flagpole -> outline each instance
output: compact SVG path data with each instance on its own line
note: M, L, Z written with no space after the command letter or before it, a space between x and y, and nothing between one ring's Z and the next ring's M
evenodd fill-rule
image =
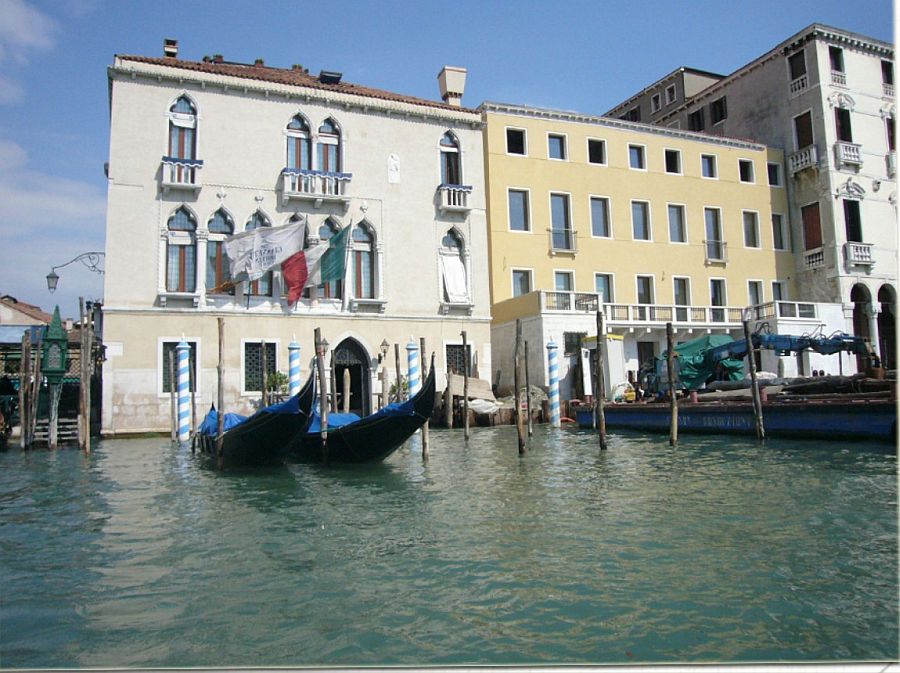
M346 311L348 307L349 297L349 285L346 281L352 242L352 229L348 233L351 239L345 247L344 268L344 272L341 281L343 285L342 300L342 310ZM352 216L347 226L352 227Z

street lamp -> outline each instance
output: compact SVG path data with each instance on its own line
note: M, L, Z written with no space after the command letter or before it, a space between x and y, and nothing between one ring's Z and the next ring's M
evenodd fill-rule
M385 360L388 352L390 345L385 338L380 345L381 357L381 361Z
M60 276L56 273L56 269L65 267L77 261L81 261L90 271L100 274L105 273L100 264L105 258L105 252L93 251L80 254L71 260L63 264L52 267L50 273L46 276L48 289L51 293L55 292Z

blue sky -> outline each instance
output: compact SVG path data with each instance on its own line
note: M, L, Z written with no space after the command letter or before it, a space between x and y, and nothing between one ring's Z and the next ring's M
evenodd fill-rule
M341 71L347 81L428 98L438 98L436 75L444 63L469 68L464 105L474 107L486 100L525 104L599 114L681 65L727 74L815 21L894 42L894 12L891 0L756 0L751 2L654 0L623 2L619 0L502 2L489 0L421 1L246 2L238 0L196 1L0 0L0 291L49 310L58 302L64 315L77 316L77 298L102 299L102 280L76 263L60 270L59 291L50 296L44 279L50 268L89 250L103 250L104 240L109 107L106 71L116 53L161 56L164 37L179 39L180 57L194 61L219 52L228 60L249 62L262 57L267 65L285 67L298 63L317 73L321 69Z

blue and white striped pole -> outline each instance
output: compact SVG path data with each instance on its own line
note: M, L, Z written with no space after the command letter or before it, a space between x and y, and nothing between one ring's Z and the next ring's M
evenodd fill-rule
M292 340L288 346L289 352L289 393L292 397L300 391L301 385L300 375L301 371L300 360L300 353L301 347L296 341L295 335L292 335Z
M548 353L549 387L549 402L551 427L560 427L560 412L559 383L558 346L551 338L550 342L546 346Z
M420 385L419 347L412 337L406 347L408 360L408 397L412 397L419 389Z
M191 411L190 394L190 365L189 361L190 347L182 335L182 340L176 345L177 361L177 380L178 426L177 437L179 442L187 442L190 437L190 423Z

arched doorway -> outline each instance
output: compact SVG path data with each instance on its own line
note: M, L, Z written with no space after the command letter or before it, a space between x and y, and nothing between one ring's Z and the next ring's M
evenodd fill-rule
M879 289L877 298L880 308L878 318L879 344L879 352L882 362L882 366L886 369L896 369L896 317L895 313L896 299L896 291L892 286L885 284Z
M871 335L869 325L869 314L871 302L871 295L867 287L861 284L855 284L851 290L850 299L853 305L853 334L871 341ZM868 360L867 356L858 353L856 357L857 370L861 372L866 369Z
M342 411L344 407L342 398L343 390L344 370L350 370L350 411L362 417L371 413L370 402L371 398L370 389L370 360L364 349L355 339L346 338L333 350L333 358L334 378L337 388L338 409Z

